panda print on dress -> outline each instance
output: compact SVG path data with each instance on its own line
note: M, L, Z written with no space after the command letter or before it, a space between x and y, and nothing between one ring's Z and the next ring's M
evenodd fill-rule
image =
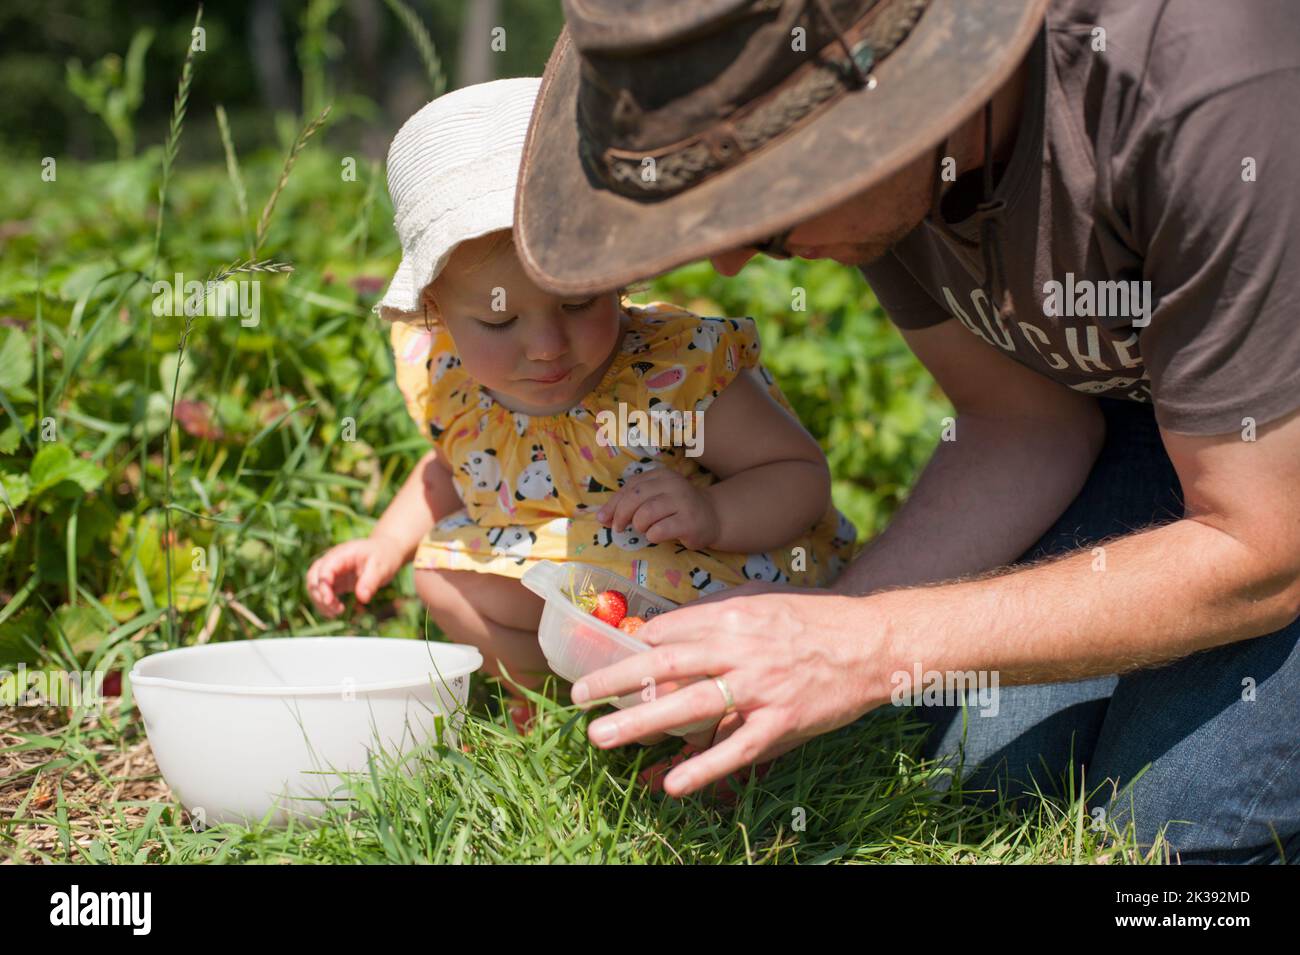
M727 589L727 585L723 582L713 580L710 574L698 567L693 567L690 573L690 579L692 587L703 596Z
M438 355L436 359L431 359L427 364L431 372L431 381L436 384L451 370L461 366L461 361L456 355L444 352Z
M694 411L699 414L705 413L719 394L718 389L713 389L711 393L697 400L694 407Z
M525 434L530 422L530 416L519 412L512 412L512 417L516 433L521 437Z
M494 403L491 399L491 395L487 394L486 388L481 388L478 391L478 408L482 413L478 418L478 434L484 434L487 429L487 422L489 422L489 414Z
M649 350L651 346L644 333L636 330L631 330L625 335L622 347L623 352L634 355L643 353Z
M614 531L610 528L601 528L593 537L593 543L602 547L616 546L625 551L636 551L644 548L658 546L647 541L642 534L633 527L629 527L622 531Z
M831 543L832 547L839 549L846 547L854 543L857 537L856 527L842 514L838 514L837 529Z
M496 492L501 487L501 475L495 449L471 451L460 469L468 475L472 486L476 491Z
M516 563L523 565L537 539L536 533L518 525L491 528L488 532L488 541L494 555L514 558Z
M532 448L531 462L522 470L519 476L515 493L516 500L541 500L547 497L559 497L558 492L555 488L549 464L540 445L534 444Z
M742 568L742 572L746 579L774 583L785 583L790 580L777 566L766 553L748 555Z
M643 459L656 457L662 453L663 448L652 443L650 433L636 424L629 424L626 431L626 443L621 446L623 451L634 458ZM661 399L651 398L649 404L651 417L664 414L664 408L670 408ZM661 430L659 434L663 435L665 431ZM672 434L670 429L667 433Z
M688 351L697 349L707 353L713 353L721 339L722 330L718 323L705 320L695 327L692 333L692 340L688 346Z
M650 458L644 457L627 465L624 469L618 483L620 488L631 478L640 474L645 473L658 467L658 465Z
M467 512L462 510L454 513L437 522L435 529L441 532L450 531L469 526L474 526L474 522Z
M658 397L651 396L648 401L647 409L653 427L657 428L661 436L672 436L674 432L674 416L675 410L671 404Z

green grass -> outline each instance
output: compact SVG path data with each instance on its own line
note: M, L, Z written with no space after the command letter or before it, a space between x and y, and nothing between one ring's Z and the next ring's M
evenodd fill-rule
M1091 863L1152 861L1161 850L1142 857L1122 834L1095 832L1081 800L1034 799L1018 813L1003 805L989 811L973 808L957 790L941 792L928 785L945 775L910 758L919 730L905 711L885 709L780 759L765 777L746 783L733 807L705 798L675 800L647 792L636 773L675 750L675 743L603 753L586 745L585 714L545 701L537 725L524 737L486 709L482 685L460 737L463 749L431 744L407 756L404 766L387 756L340 787L352 796L348 813L333 808L319 825L196 827L175 802L105 798L94 805L60 792L41 810L22 804L0 828L0 857L43 862L253 863L594 862L744 864L773 863ZM139 724L126 713L86 735L69 726L54 739L33 739L30 745L56 747L60 753L43 770L68 772L84 759L131 746ZM38 821L44 828L44 840L29 837Z
M436 638L406 570L365 607L337 621L316 617L302 583L309 561L333 544L365 534L428 445L407 416L396 386L385 326L369 311L400 258L380 164L355 161L356 178L340 175L350 156L323 146L331 110L280 124L281 144L240 157L220 103L200 109L187 96L196 62L186 58L165 143L103 164L60 160L52 182L31 158L0 157L0 669L128 670L141 655L195 642L347 633ZM0 708L0 859L93 862L352 861L934 862L1134 860L1125 840L1103 850L1079 800L1036 800L1028 812L980 811L930 786L938 771L917 764L916 727L897 709L880 712L785 757L733 807L652 795L635 782L637 770L672 752L672 744L604 753L585 743L585 715L550 702L529 737L508 729L487 685L478 679L463 738L470 751L428 748L404 771L385 765L355 781L355 812L314 828L219 827L196 833L157 780L130 695L102 715ZM836 502L866 537L882 527L934 446L949 407L891 327L859 275L829 263L761 262L731 282L696 264L657 281L643 298L666 298L708 314L753 315L759 322L766 362L831 461ZM262 321L154 316L152 284L178 273L199 280L234 268L261 281ZM223 151L196 165L175 163L185 123L213 123ZM437 78L437 57L427 36L415 38L425 68Z

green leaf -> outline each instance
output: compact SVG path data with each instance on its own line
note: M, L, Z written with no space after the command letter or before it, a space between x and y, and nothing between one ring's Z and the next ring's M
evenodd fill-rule
M24 387L31 378L34 370L31 348L24 333L17 329L8 328L0 347L0 389L12 392Z
M31 485L30 478L24 474L14 474L0 473L0 487L3 491L3 497L7 499L9 506L16 509L26 502L30 496ZM9 515L3 515L6 524L9 521Z
M10 667L19 663L33 664L39 661L39 648L42 643L41 616L34 608L28 607L9 619L0 624L0 667Z
M90 607L82 604L71 606L65 604L59 607L47 626L51 640L57 639L60 630L78 657L93 651L107 634L107 625L101 616Z
M107 472L94 462L79 458L64 444L46 444L37 453L30 468L31 492L35 494L66 481L79 485L84 491L89 492L101 487L107 477Z

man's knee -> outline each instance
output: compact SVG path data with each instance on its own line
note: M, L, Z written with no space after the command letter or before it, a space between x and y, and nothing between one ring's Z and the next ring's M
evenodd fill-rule
M1070 683L1001 687L996 711L974 707L917 707L914 714L931 727L921 754L961 774L964 788L978 801L1015 800L1024 794L1037 792L1068 797L1065 783L1072 765L1078 768L1088 763L1097 739L1116 678L1112 676Z

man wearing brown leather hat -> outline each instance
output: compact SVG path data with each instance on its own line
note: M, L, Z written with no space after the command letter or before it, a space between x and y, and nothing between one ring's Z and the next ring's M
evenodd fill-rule
M520 258L537 284L563 295L606 289L704 257L732 276L756 253L832 259L862 269L893 322L957 408L955 440L942 442L893 521L826 593L751 585L658 618L641 631L657 648L586 677L573 688L579 703L641 689L645 680L707 679L590 724L592 742L610 747L711 717L724 720L711 746L667 775L668 793L687 793L899 699L921 702L923 674L991 674L1000 688L996 707L917 706L930 725L926 755L961 761L974 783L1016 794L1058 786L1072 760L1084 767L1094 818L1134 828L1142 845L1166 844L1184 862L1272 862L1300 858L1300 121L1300 14L1290 0L564 0L567 24L546 70L521 168L515 223Z

